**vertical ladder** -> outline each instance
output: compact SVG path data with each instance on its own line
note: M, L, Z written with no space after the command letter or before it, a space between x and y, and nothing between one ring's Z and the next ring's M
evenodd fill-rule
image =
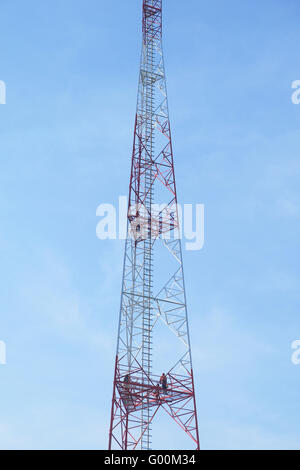
M151 12L146 18L150 33L145 44L144 59L144 81L143 86L145 121L145 136L144 175L144 184L145 208L148 215L147 238L143 241L144 247L143 280L143 318L142 333L143 337L142 358L142 366L144 371L143 382L146 385L150 384L150 378L152 371L152 328L153 320L152 316L151 299L153 292L152 274L153 268L152 237L151 231L152 225L151 218L152 214L153 194L153 169L154 147L154 80L153 74L154 68L154 45L151 32L153 23ZM150 418L151 416L149 399L146 392L143 401L144 407L141 411L142 415L142 431L141 450L149 450L151 447L151 431Z

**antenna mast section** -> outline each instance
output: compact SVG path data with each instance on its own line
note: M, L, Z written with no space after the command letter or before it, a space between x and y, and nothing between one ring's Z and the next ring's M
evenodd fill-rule
M143 39L130 180L128 215L128 227L125 252L117 349L114 378L109 443L109 449L134 450L138 449L149 450L152 444L152 426L155 418L163 411L179 425L177 429L187 435L196 449L200 450L190 342L184 280L172 145L162 44L162 0L143 0Z

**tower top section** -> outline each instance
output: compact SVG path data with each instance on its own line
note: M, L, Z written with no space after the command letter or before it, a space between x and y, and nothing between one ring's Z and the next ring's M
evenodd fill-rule
M144 43L150 40L161 40L162 36L162 0L143 0L143 29Z

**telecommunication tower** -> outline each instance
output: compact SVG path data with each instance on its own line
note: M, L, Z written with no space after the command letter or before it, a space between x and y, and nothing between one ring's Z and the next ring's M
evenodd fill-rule
M130 180L127 235L125 250L117 347L114 376L109 443L109 448L122 450L151 449L154 418L159 419L162 412L167 414L191 440L194 449L200 449L193 373L180 235L180 216L177 201L172 144L162 43L162 0L143 0L143 39Z

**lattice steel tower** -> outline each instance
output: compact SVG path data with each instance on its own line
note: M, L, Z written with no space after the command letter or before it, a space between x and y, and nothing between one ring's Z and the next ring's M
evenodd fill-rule
M109 440L109 449L151 449L152 428L155 416L159 421L161 412L166 412L192 440L195 449L200 449L186 301L179 225L180 215L177 202L171 135L162 44L162 0L143 0L143 40L130 181L128 215L128 226L125 250L117 349L115 368Z

